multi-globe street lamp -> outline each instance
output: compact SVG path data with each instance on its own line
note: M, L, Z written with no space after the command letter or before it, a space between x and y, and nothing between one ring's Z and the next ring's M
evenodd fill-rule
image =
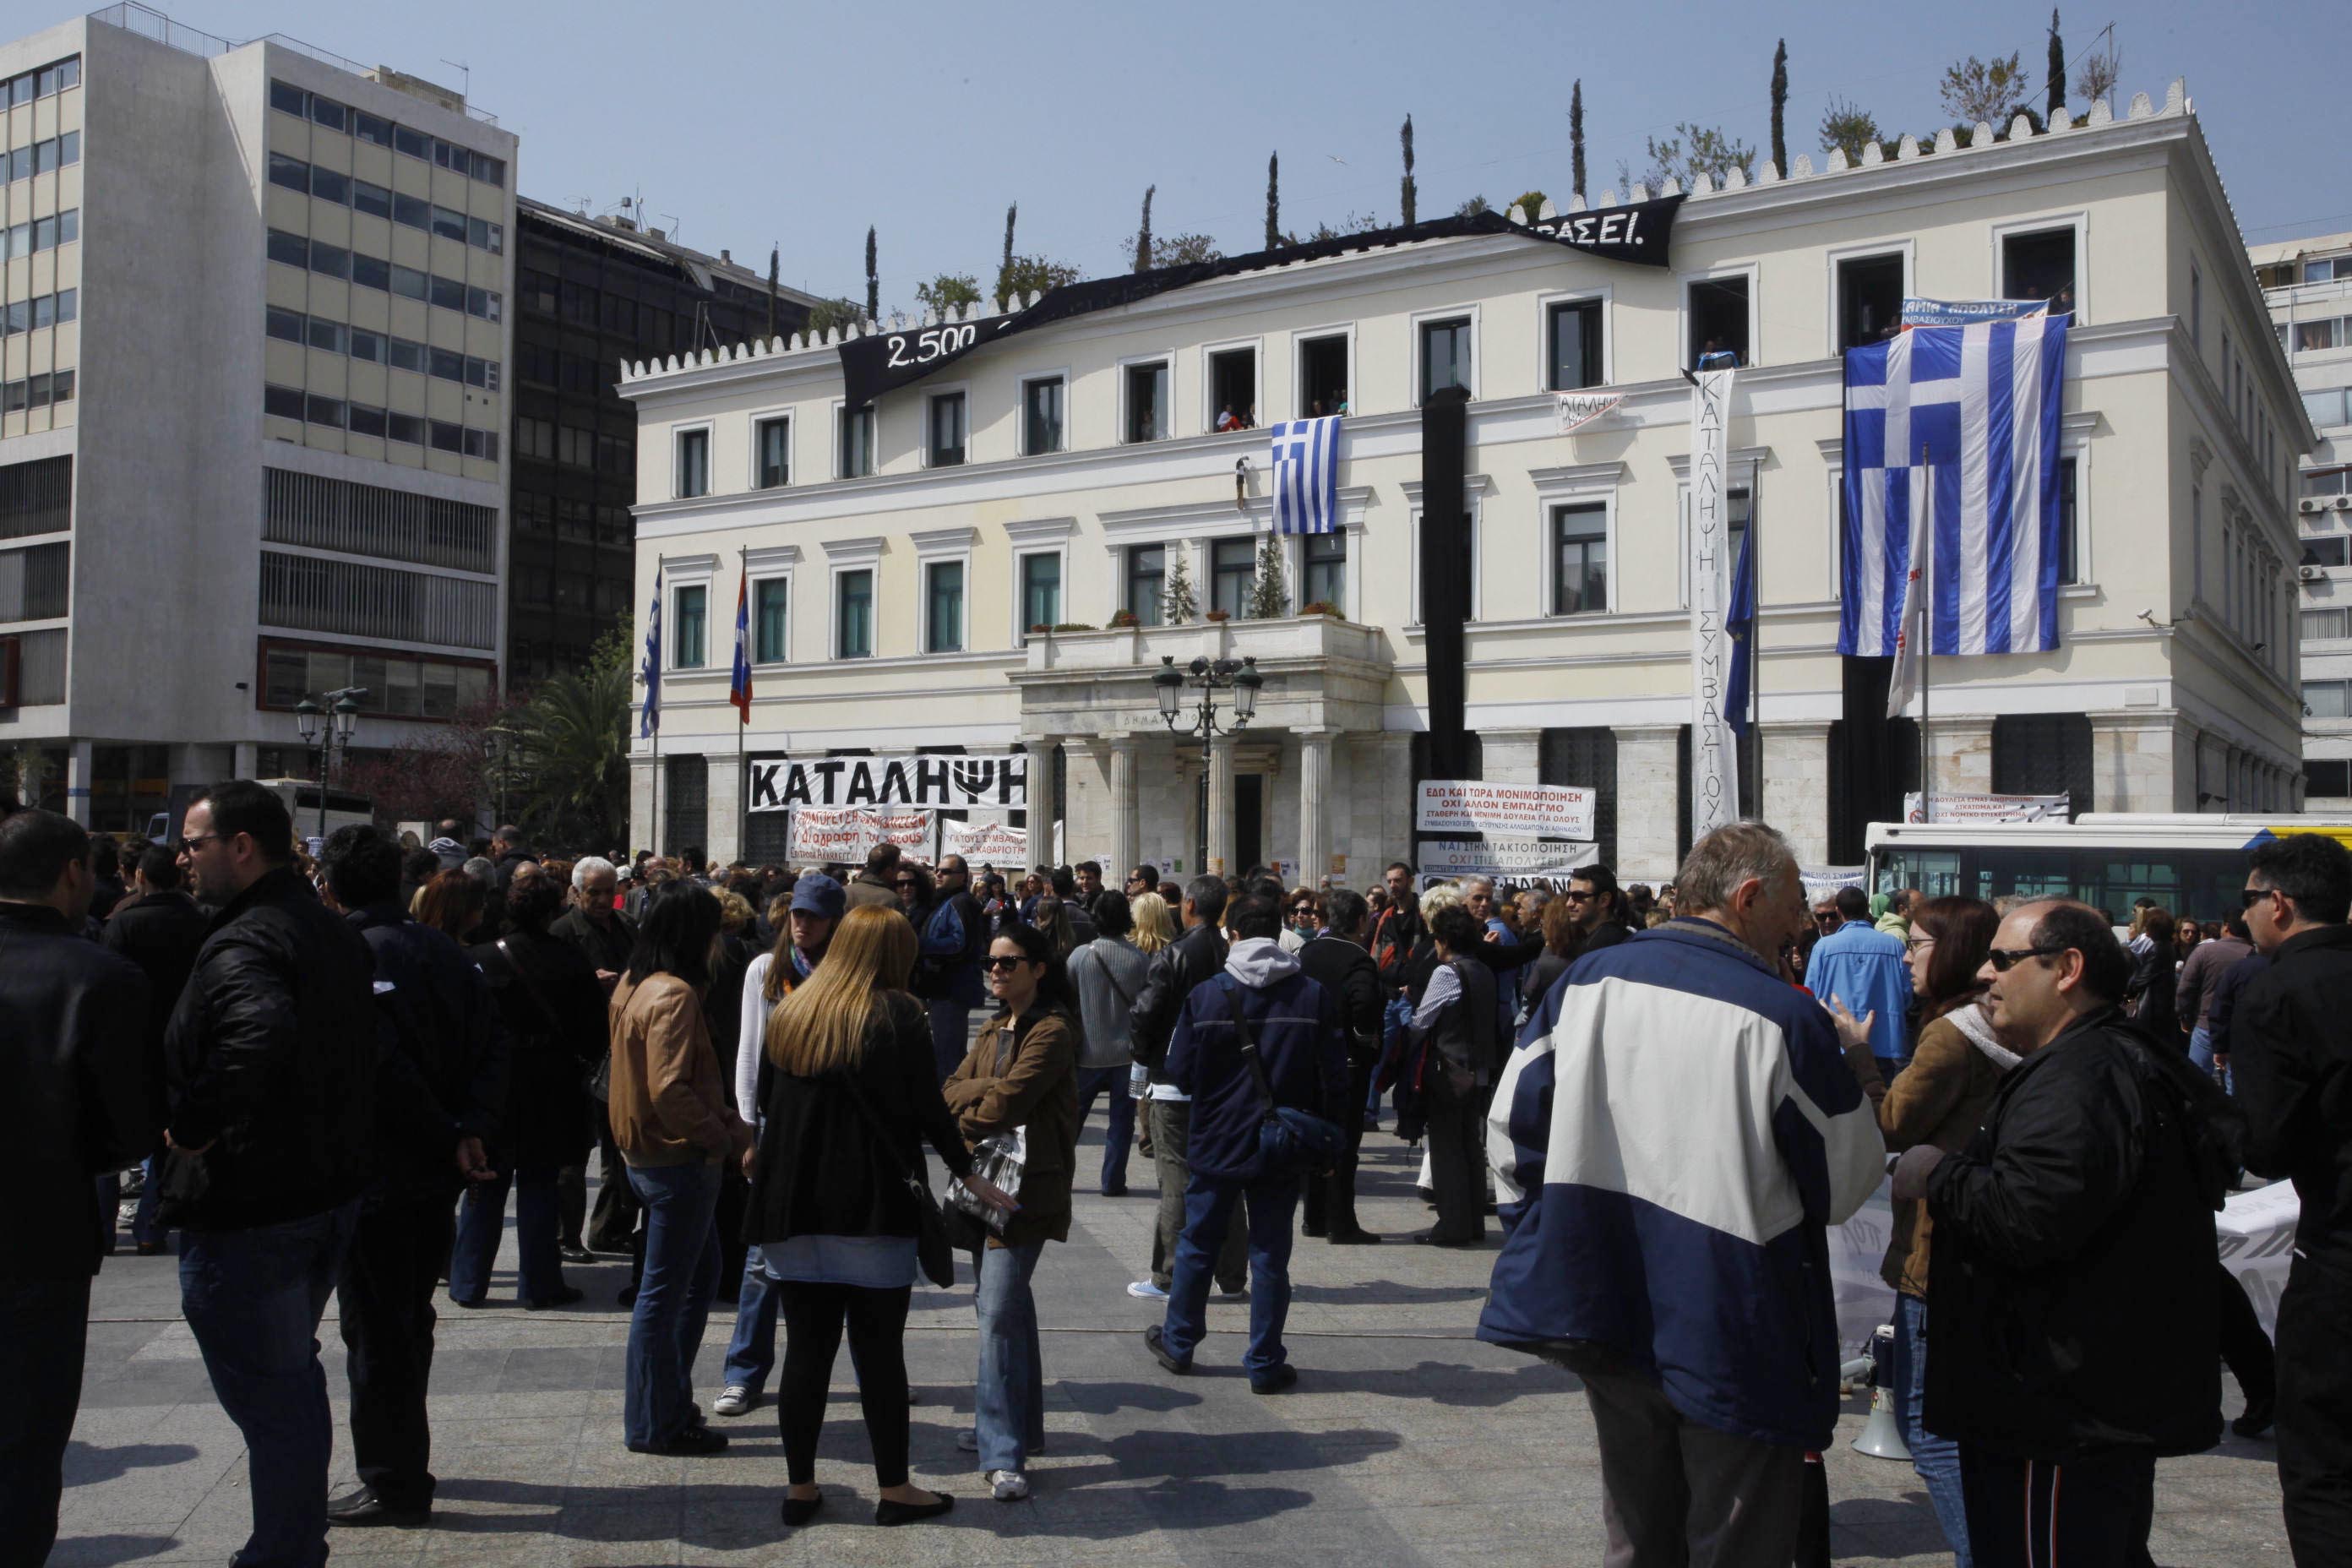
M1206 782L1213 765L1213 741L1217 735L1239 733L1252 721L1264 679L1251 656L1242 659L1194 658L1185 668L1177 668L1171 656L1163 654L1162 668L1151 676L1162 719L1172 734L1200 736L1202 748L1204 797L1201 813L1202 835L1198 863L1205 870L1209 862L1209 816L1205 797ZM1220 722L1216 696L1230 691L1231 722ZM1199 693L1187 712L1186 689Z

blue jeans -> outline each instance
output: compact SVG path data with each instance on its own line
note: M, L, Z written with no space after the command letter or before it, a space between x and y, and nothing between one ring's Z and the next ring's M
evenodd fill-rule
M1133 1145L1136 1106L1128 1088L1131 1070L1127 1063L1081 1073L1078 1088L1079 1108L1078 1125L1082 1129L1097 1096L1108 1090L1110 1096L1100 1178L1100 1190L1106 1196L1127 1187L1129 1157Z
M970 1048L969 1026L970 1006L948 998L935 998L926 1004L930 1028L936 1072L942 1083L960 1066Z
M692 1366L703 1337L720 1263L715 1213L721 1178L719 1165L700 1163L626 1168L629 1185L647 1214L642 1275L635 1294L626 1354L624 1442L634 1451L660 1447L677 1436L692 1421Z
M1958 1443L1928 1433L1922 1421L1926 1376L1927 1302L1918 1298L1898 1292L1895 1301L1892 1396L1897 1419L1916 1471L1925 1483L1939 1523L1955 1553L1955 1568L1972 1568Z
M1286 1360L1281 1336L1292 1292L1287 1272L1294 1237L1293 1219L1301 1187L1297 1175L1249 1184L1210 1178L1194 1172L1185 1193L1185 1224L1177 1247L1163 1332L1163 1345L1174 1357L1188 1361L1205 1332L1205 1309L1215 1258L1233 1221L1235 1205L1245 1201L1249 1261L1251 1266L1250 1346L1243 1363L1255 1382Z
M548 1301L563 1285L556 1233L559 1222L556 1167L522 1167L500 1173L495 1180L469 1186L459 1206L455 1245L449 1262L448 1285L451 1300L470 1306L485 1300L503 1230L509 1188L514 1192L518 1251L518 1297L525 1302Z
M1044 1443L1042 1354L1031 1281L1045 1244L1041 1241L1008 1247L982 1247L975 1257L975 1307L981 1339L975 1394L975 1418L980 1471L1025 1469L1025 1457Z
M755 1244L747 1250L737 1305L735 1323L723 1364L722 1387L742 1385L754 1399L761 1394L775 1363L775 1339L781 1301L775 1282L769 1277L761 1247Z
M233 1568L314 1568L327 1560L325 1510L334 1431L316 1334L356 1226L358 1203L302 1219L236 1231L184 1231L179 1266L184 1315L194 1333L217 1398L247 1442L253 1526L250 1537L231 1560Z
M2222 1068L2217 1075L2215 1068L2216 1057L2212 1048L2210 1029L2200 1026L2191 1034L2189 1048L2189 1058L2200 1073L2216 1079L2227 1094L2234 1095L2234 1068Z

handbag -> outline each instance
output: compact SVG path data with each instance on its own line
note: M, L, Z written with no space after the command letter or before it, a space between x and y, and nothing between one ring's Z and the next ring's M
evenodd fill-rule
M1334 1122L1308 1111L1276 1104L1254 1035L1242 1006L1238 986L1227 976L1219 976L1218 983L1223 990L1241 1044L1241 1056L1252 1077L1260 1103L1258 1147L1258 1175L1260 1180L1329 1170L1343 1148L1343 1136Z
M929 1185L927 1176L919 1167L901 1168L900 1179L915 1201L918 1220L917 1256L923 1273L937 1288L949 1289L955 1283L954 1250L939 1205ZM866 1098L852 1072L841 1078L873 1135L887 1151L898 1146Z
M973 1173L983 1178L1017 1201L1025 1168L1025 1126L985 1137L972 1146ZM1011 1215L980 1200L959 1177L950 1182L946 1201L963 1228L965 1244L974 1249L984 1245L987 1234L1002 1237ZM1001 1027L994 1076L1003 1077L1010 1047L1016 1037L1012 1027Z

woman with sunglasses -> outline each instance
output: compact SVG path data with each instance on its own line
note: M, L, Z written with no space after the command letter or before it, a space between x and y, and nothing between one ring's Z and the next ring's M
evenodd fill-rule
M1875 1103L1881 1130L1890 1152L1928 1143L1949 1153L1965 1147L1983 1119L2005 1070L2020 1059L1996 1036L1982 1001L1984 987L1978 980L2000 920L1991 905L1974 899L1943 897L1913 905L1906 944L1907 965L1923 1019L1912 1062L1888 1087L1882 1082L1869 1040L1870 1015L1858 1019L1836 1000L1828 1003L1854 1076ZM1957 1444L1929 1433L1923 1426L1930 1222L1924 1201L1895 1202L1890 1242L1881 1274L1896 1293L1893 1404L1911 1456L1960 1568L1970 1563Z
M936 884L930 873L921 867L903 860L894 873L893 882L900 910L919 931L922 929L936 900Z
M1077 1090L1080 1030L1068 1005L1066 979L1049 937L1035 926L1013 926L996 938L983 964L987 988L1004 1010L983 1026L975 1045L943 1089L967 1142L1020 1132L1024 1155L1015 1212L975 1255L975 1305L981 1337L973 1429L959 1444L974 1454L996 1500L1011 1501L1029 1495L1024 1462L1045 1442L1042 1356L1031 1281L1046 1240L1067 1240L1078 1119Z
M1323 925L1319 899L1313 889L1302 887L1292 890L1285 901L1284 925L1278 939L1282 951L1295 953L1321 932Z

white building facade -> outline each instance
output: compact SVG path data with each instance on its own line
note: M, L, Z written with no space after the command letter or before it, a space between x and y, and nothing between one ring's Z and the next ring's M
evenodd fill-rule
M0 734L31 792L109 831L142 828L174 789L237 775L310 773L292 710L305 696L363 686L362 745L394 746L497 690L503 609L506 408L516 138L443 89L275 37L239 45L187 30L141 6L119 6L0 47L6 113L5 364L0 378Z
M1416 581L1423 397L1449 383L1469 390L1467 710L1485 779L1596 788L1600 852L1626 876L1667 876L1685 846L1692 643L1686 580L1691 395L1680 372L1707 341L1741 355L1730 429L1733 526L1759 531L1761 768L1746 802L1820 865L1860 833L1840 802L1845 668L1837 654L1843 347L1883 335L1905 295L1964 300L2071 291L2074 310L2062 426L2070 514L2058 651L1936 661L1927 749L1937 791L2073 789L2078 810L2292 809L2301 783L2293 637L2295 460L2311 436L2196 118L2177 82L2167 98L2047 132L1882 150L1689 197L1664 269L1623 265L1512 233L1432 239L1244 271L1016 334L850 414L838 345L792 340L622 369L639 412L638 629L659 568L665 595L660 742L636 743L635 843L783 860L783 814L745 810L745 761L949 751L1030 753L1029 859L1087 858L1187 871L1276 862L1361 884L1410 847L1416 736L1428 723ZM1244 594L1267 522L1265 431L1214 429L1227 405L1271 423L1344 404L1339 535L1282 541L1289 602L1337 612L1249 619ZM1208 746L1167 732L1149 679L1165 657L1253 658L1266 679L1255 723ZM729 705L730 630L740 576L749 576L755 693L748 726ZM1616 411L1563 436L1554 394L1574 388L1622 395ZM1166 582L1181 560L1208 617L1162 626Z

